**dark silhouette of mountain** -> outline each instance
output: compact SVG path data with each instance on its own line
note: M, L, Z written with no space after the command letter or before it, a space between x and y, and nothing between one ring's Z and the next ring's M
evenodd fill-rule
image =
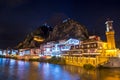
M62 24L56 25L53 29L53 30L49 35L49 37L45 40L49 41L56 40L54 41L59 40L72 38L75 38L80 40L84 40L88 38L88 34L87 30L84 25L83 25L78 22L71 19L67 19L65 20L61 23Z
M26 37L23 42L21 42L15 47L18 48L30 48L37 47L43 42L38 42L34 40L34 36L37 36L43 38L41 39L45 39L49 36L49 32L52 31L52 27L49 27L49 26L45 24L39 27L35 30L26 36Z
M56 41L66 39L73 38L81 40L84 40L88 38L88 34L87 30L84 25L83 25L78 22L71 19L67 19L65 20L59 24L54 27L51 27L47 25L46 24L39 27L35 30L29 34L27 36L24 41L18 44L16 48L28 48L39 47L40 44L46 42L52 41ZM39 38L39 39L43 39L45 40L41 42L34 40L35 35L36 36L40 37Z

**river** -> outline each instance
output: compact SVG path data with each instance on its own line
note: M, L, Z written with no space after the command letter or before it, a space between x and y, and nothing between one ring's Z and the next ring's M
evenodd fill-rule
M0 80L120 80L120 69L104 69L88 71L83 69L84 68L76 67L77 66L63 65L51 64L47 63L33 62L23 61L10 59L0 58Z

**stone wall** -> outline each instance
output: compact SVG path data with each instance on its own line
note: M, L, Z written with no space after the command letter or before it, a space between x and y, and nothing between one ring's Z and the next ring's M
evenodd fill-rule
M62 58L64 58L66 62L66 64L71 65L79 66L83 67L85 63L86 64L90 64L96 67L100 64L103 64L107 62L108 61L108 57L82 57L68 56L62 56Z

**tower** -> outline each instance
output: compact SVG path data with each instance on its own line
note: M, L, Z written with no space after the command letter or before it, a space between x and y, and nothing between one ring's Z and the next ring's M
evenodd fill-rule
M105 25L106 23L106 34L108 46L108 49L115 49L116 48L115 43L115 39L114 34L115 34L112 23L114 22L109 20L107 21L106 21Z

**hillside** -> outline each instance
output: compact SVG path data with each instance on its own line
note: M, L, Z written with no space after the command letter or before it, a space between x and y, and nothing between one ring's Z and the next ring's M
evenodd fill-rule
M35 30L26 36L26 37L23 42L21 42L15 47L18 48L30 48L37 47L42 43L50 41L56 41L64 39L75 38L80 40L84 40L88 38L88 34L87 30L84 25L83 25L78 22L71 19L67 19L65 20L59 24L54 27L53 28L47 25L43 25L39 27ZM37 38L42 39L42 41L35 40L34 37L37 36Z

